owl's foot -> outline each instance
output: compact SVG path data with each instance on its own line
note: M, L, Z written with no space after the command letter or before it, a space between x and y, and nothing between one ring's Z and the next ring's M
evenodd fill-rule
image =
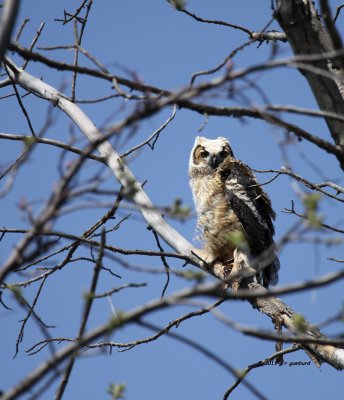
M242 280L253 276L257 273L251 266L247 255L240 251L235 249L233 254L234 258L233 265L231 272L229 276L229 280L231 283L232 289L234 292L237 291L241 284Z
M193 249L192 253L199 261L201 268L207 270L220 279L225 282L230 275L233 265L233 259L229 258L224 260L225 259L220 259L207 251L198 249ZM228 288L228 284L224 283L223 289L225 290Z
M212 264L214 263L215 259L215 257L210 253L204 250L198 249L195 248L195 249L190 252L200 261L200 264L203 269L209 269Z

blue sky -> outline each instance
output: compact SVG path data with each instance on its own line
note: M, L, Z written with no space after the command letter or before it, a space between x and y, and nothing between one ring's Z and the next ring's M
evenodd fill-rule
M235 48L249 39L243 32L224 27L199 23L176 10L163 0L140 1L136 0L103 2L95 0L81 45L114 73L125 75L118 65L131 69L147 84L171 90L187 86L193 73L216 66ZM232 376L199 353L166 336L155 342L140 346L128 352L98 355L86 355L77 362L64 398L69 399L111 398L106 392L109 383L126 383L128 399L221 399L225 391L233 382ZM178 196L187 205L193 207L187 172L190 149L206 117L187 110L179 110L173 122L163 132L153 152L146 146L129 165L140 181L148 180L145 188L155 205L171 205ZM278 169L287 163L279 145L287 137L282 130L259 120L210 117L201 134L210 138L225 136L230 140L236 156L256 170ZM269 399L305 398L328 399L330 393L339 392L343 387L341 373L324 364L319 371L315 366L287 367L267 366L251 372L247 379ZM57 274L45 286L36 309L46 322L57 326L50 333L55 337L75 337L79 324L83 294L89 285L93 268L83 263L75 263ZM209 314L183 323L175 332L195 340L214 352L239 370L274 353L274 343L250 338L224 327ZM14 228L28 226L16 208L22 198L35 202L34 211L38 212L58 178L56 169L59 153L56 149L42 146L35 149L28 162L21 170L9 195L1 201L1 225ZM1 308L0 375L0 389L9 388L47 357L49 353L47 349L35 356L28 357L23 351L42 338L34 322L28 324L19 355L12 359L23 310L9 312ZM64 26L53 19L63 17L63 10L74 11L81 1L22 1L18 27L25 18L30 18L20 41L28 47L42 21L47 22L37 46L73 44L72 24ZM281 254L280 285L319 276L340 269L328 257L342 258L343 245L315 247L312 243L298 241L287 246ZM206 18L223 20L259 31L271 18L270 0L261 1L189 0L187 9ZM317 108L311 92L302 76L294 69L280 68L251 76L253 80L261 85L271 103L311 108ZM306 142L293 142L287 149L288 160L296 173L316 182L329 179L343 186L342 173L336 160ZM148 282L148 287L120 292L111 298L116 310L128 310L160 295L166 278L162 275L142 275L128 271L109 261L109 267L124 277L120 280L103 274L98 292L129 282ZM323 289L284 297L285 302L310 321L317 323L338 312L342 306L342 282ZM277 215L276 232L277 241L295 223L296 217L281 212L294 200L298 211L303 212L297 193L306 189L283 176L266 187ZM124 223L121 229L110 234L107 240L115 246L133 249L156 249L154 238L147 233L146 224L139 218L133 217ZM127 103L124 111L120 109L122 99L81 106L98 127L111 126L135 106ZM0 102L0 132L29 134L28 127L15 99L11 97ZM242 301L225 303L221 309L229 318L244 324L272 329L271 322ZM94 208L71 214L56 225L58 230L80 234L104 213L104 209ZM70 95L71 75L30 62L27 71ZM142 123L133 139L120 141L118 150L122 152L145 139L166 120L172 111L169 107ZM113 93L109 83L79 75L76 92L78 99L92 99ZM239 69L267 61L270 55L271 45L264 43L259 47L254 45L239 54L233 61L233 69ZM42 127L49 105L45 101L29 96L23 100L36 131ZM325 123L320 119L285 115L286 119L327 140L331 140ZM71 121L55 109L56 122L47 133L47 137L66 141L71 130ZM322 198L319 211L326 216L325 222L343 227L343 214L339 205ZM150 315L146 320L161 326L189 311L191 307L176 307ZM95 303L88 327L92 328L108 320L112 312L107 299ZM124 342L151 335L150 331L134 326L129 326L115 333L113 340ZM22 144L1 141L1 163L9 162L19 155L22 149ZM184 223L170 221L188 240L192 240L196 221L192 219ZM134 264L163 268L160 260L132 256L127 260ZM5 261L17 237L7 237L1 244L0 262ZM44 54L60 61L73 62L73 52L60 50ZM263 105L262 100L255 90L249 89L244 92L251 105ZM219 105L240 106L240 98L222 98L211 100ZM230 399L252 399L251 393L241 385ZM173 276L166 295L188 284ZM298 352L285 357L285 361L309 361L304 352ZM291 56L288 44L278 44L279 57ZM338 323L326 328L325 333L334 334L342 333L342 325ZM89 163L82 176L87 177L99 168L95 163ZM104 187L117 190L118 186L111 174ZM26 288L25 294L32 302L36 287ZM258 174L261 182L269 181L271 174ZM182 263L171 261L172 268L181 269ZM92 65L85 58L81 57L80 65ZM42 398L53 398L53 388ZM7 296L6 301L15 308L15 303ZM10 276L9 281L14 282L21 278ZM1 95L9 93L11 89L3 89ZM237 82L237 88L244 86L245 82ZM335 8L340 2L334 1L330 3ZM274 23L269 29L279 29ZM306 237L314 238L315 232ZM327 234L330 239L337 235Z

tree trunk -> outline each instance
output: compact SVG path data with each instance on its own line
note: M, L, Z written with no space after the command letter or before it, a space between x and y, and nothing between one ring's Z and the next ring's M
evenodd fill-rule
M308 81L317 102L322 111L334 112L344 116L344 80L342 75L344 71L343 55L342 50L335 46L334 41L329 32L323 24L311 0L277 0L277 8L275 13L275 17L286 34L292 49L295 55L331 54L331 56L307 65L313 67L313 71L303 69L302 65L298 64L298 68ZM340 147L342 154L337 156L343 171L344 169L344 122L329 118L325 118L332 137L336 145ZM326 74L331 73L332 79L321 74L322 69ZM335 28L331 20L333 31ZM338 56L334 58L336 51Z

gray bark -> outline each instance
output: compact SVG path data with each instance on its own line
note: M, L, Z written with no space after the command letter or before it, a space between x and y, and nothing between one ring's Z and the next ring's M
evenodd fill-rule
M19 7L19 0L8 0L4 3L0 19L0 62L2 61L9 43L11 34L15 23L16 17Z
M275 16L287 36L292 49L295 55L307 55L329 53L335 53L338 49L331 37L330 34L323 24L311 0L277 0L277 7ZM324 58L323 60L313 61L312 65L334 75L336 79L332 80L315 72L306 71L300 66L299 70L307 80L310 87L321 110L328 112L334 112L344 116L344 81L343 77L344 69L343 54L340 50L337 57L331 58ZM341 149L341 154L337 156L343 170L344 168L344 122L327 118L325 118L332 137L335 143Z

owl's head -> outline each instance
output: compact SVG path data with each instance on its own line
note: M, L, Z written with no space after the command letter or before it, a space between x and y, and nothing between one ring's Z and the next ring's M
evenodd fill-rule
M205 173L209 173L215 170L226 160L230 158L234 157L229 141L223 137L219 137L216 139L211 140L204 137L196 137L194 145L192 149L190 157L189 168L190 172L194 171L195 172L197 171Z

